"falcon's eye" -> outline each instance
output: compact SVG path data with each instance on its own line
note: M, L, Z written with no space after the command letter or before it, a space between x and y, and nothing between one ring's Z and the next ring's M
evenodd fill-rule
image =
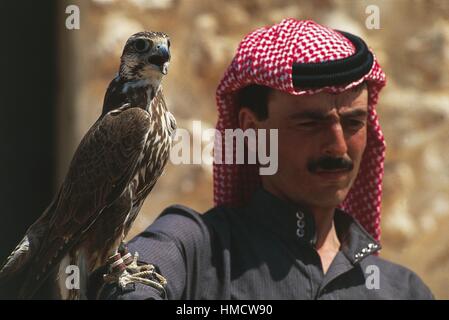
M150 40L142 39L137 39L134 44L134 48L139 52L143 52L148 50L150 46Z

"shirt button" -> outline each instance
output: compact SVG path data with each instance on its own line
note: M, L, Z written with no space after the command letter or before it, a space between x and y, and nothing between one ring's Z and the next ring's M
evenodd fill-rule
M304 213L300 211L299 210L296 214L297 220L297 226L296 235L300 238L304 237L305 231L304 232L305 224L304 217Z

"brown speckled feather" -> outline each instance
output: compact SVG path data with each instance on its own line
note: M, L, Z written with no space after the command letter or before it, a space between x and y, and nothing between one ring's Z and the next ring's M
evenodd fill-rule
M147 112L139 108L124 108L114 114L108 114L95 123L82 140L75 154L66 178L61 188L59 199L48 226L48 230L45 236L44 244L39 251L28 274L27 280L21 293L22 297L28 297L28 288L38 288L41 282L45 280L45 276L89 229L102 213L104 209L119 198L133 177L139 158L143 151L150 126L150 118Z

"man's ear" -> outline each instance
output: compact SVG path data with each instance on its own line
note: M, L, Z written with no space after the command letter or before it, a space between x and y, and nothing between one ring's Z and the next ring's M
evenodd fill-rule
M240 110L238 115L239 127L241 129L245 132L246 130L251 129L255 131L257 134L257 129L259 129L259 123L258 119L256 115L253 111L246 107L242 107ZM257 143L258 137L256 133L255 135L256 140L255 143L249 144L246 138L244 142L247 147L249 152L251 152L255 154L257 151Z
M258 122L257 117L253 111L246 107L242 107L239 112L238 117L239 127L244 131L248 129L257 129L258 127Z

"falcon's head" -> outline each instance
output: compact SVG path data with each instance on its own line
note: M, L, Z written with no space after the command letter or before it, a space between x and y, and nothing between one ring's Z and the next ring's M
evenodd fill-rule
M129 79L160 79L163 75L167 74L170 58L170 41L168 36L161 32L156 32L146 31L137 33L131 36L126 43L121 57L120 74L123 77Z

